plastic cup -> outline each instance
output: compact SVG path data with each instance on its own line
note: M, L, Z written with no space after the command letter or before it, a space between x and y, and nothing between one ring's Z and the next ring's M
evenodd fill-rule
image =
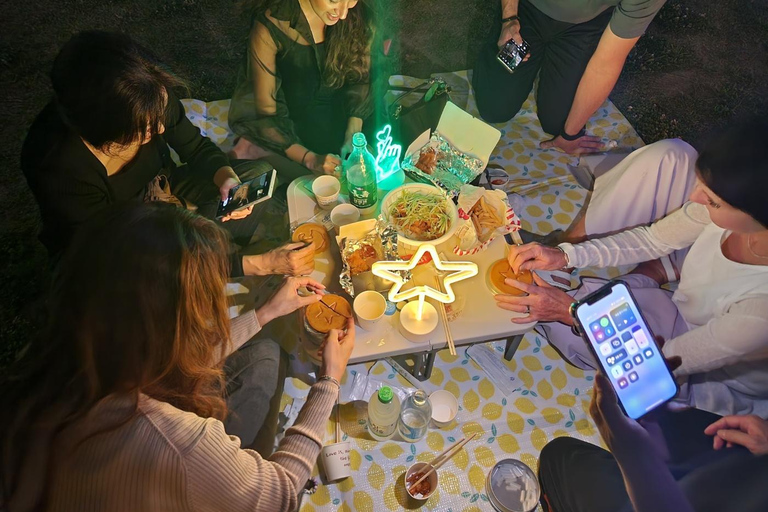
M345 479L351 475L350 450L350 445L349 441L345 441L324 446L321 452L321 458L328 483L329 482Z
M356 296L353 303L353 308L358 320L359 325L364 329L369 331L373 330L378 322L384 317L387 306L385 299L380 292L370 291L364 291Z
M312 184L312 191L320 208L327 210L332 209L337 203L340 191L340 182L335 176L325 175L316 178Z
M340 227L349 224L359 221L360 215L360 211L354 206L347 203L342 203L333 208L330 217L338 236Z

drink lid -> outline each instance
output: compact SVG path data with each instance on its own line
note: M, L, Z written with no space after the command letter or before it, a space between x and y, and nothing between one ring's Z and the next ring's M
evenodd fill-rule
M353 135L352 141L354 146L363 147L367 144L365 135L361 132L358 132Z
M385 386L378 390L378 396L379 400L383 403L388 403L392 401L393 397L393 392L391 388L387 386Z

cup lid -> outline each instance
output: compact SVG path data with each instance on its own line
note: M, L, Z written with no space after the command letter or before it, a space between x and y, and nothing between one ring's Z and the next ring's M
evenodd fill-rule
M388 403L392 401L393 397L393 392L391 388L387 386L385 386L378 390L378 394L379 400L383 403Z
M498 510L505 512L529 512L535 509L539 502L540 494L540 489L538 481L532 470L521 461L514 459L505 459L500 461L493 467L488 475L487 484L487 494L492 505Z

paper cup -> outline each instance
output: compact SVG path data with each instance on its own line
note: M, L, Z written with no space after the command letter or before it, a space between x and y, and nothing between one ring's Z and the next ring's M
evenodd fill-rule
M338 198L340 191L340 182L335 176L325 175L316 178L312 184L312 191L320 208L328 210L332 209L337 203Z
M347 440L343 442L337 443L325 446L321 451L321 458L327 481L331 482L347 478L351 475L350 452L350 444Z
M420 501L424 501L433 495L438 485L438 474L436 470L424 480L429 483L429 490L427 494L423 495L412 493L410 487L411 485L408 481L411 475L428 472L432 468L428 463L422 462L416 462L407 469L404 481L407 493L414 499ZM416 483L414 479L412 483Z
M359 325L364 329L369 331L373 330L378 322L384 317L387 306L385 299L380 292L372 291L364 291L357 295L353 303L353 308L358 320Z
M458 410L458 402L455 396L450 392L446 390L438 390L429 395L429 399L432 406L432 419L435 425L442 428L448 426L456 417Z
M339 232L339 228L342 226L353 223L358 221L360 217L360 212L356 207L347 203L340 204L333 208L330 217L338 236Z

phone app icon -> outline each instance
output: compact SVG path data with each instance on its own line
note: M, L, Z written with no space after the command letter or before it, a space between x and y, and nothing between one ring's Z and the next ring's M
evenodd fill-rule
M637 345L634 340L631 340L625 344L625 347L630 355L633 355L640 351L639 350L637 346Z
M599 331L595 333L595 337L598 342L601 342L605 340L605 335L603 331Z
M619 331L625 329L636 322L636 318L629 304L627 303L623 303L609 313Z
M605 326L604 332L607 337L611 337L611 336L615 335L615 330L610 325L606 327Z
M653 356L653 350L649 348L648 348L644 350L644 354L647 360Z
M637 381L639 378L638 374L635 372L630 372L628 375L630 382L637 382Z
M624 389L628 386L628 382L627 379L623 378L620 378L618 381L618 385L620 389Z
M600 325L601 328L605 328L609 326L610 326L610 322L607 316L602 316L598 321Z
M617 379L622 376L624 372L620 366L616 366L612 368L611 369L611 373L613 377Z
M648 346L649 342L648 338L643 330L639 326L634 330L633 329L632 334L639 347L644 348Z
M639 365L643 363L643 357L639 354L638 354L633 357L634 364Z
M590 324L590 328L592 332L597 332L601 330L600 322L599 321L595 321Z
M633 367L633 365L631 361L627 360L622 365L623 369L626 371L628 371L632 369Z
M611 353L613 349L610 344L605 343L601 345L600 346L600 351L603 356L607 356Z
M629 332L623 332L621 336L622 341L626 342L632 339L632 334Z
M613 347L615 349L621 348L621 343L618 338L613 338L615 339L611 340L611 347Z
M607 362L609 366L612 366L619 362L627 357L627 353L626 350L622 349L610 355L606 358L606 362Z

